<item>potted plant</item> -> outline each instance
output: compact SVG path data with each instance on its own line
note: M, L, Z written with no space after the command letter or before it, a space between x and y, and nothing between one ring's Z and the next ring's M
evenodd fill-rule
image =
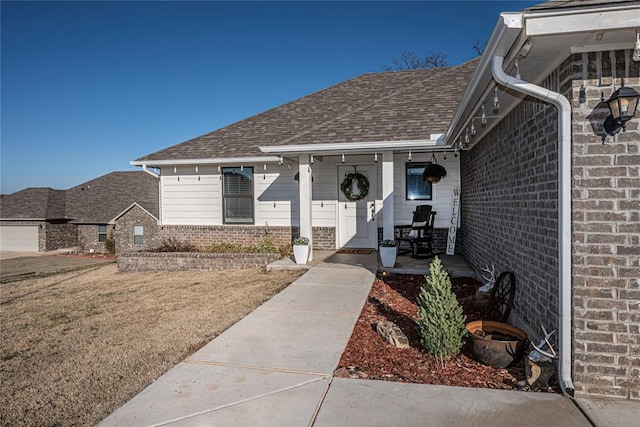
M435 163L430 163L426 165L423 174L423 179L428 182L435 183L439 182L447 174L446 170L443 166L439 164L434 162Z
M381 262L384 267L392 267L395 265L397 253L397 242L394 240L383 240L379 246L379 253Z
M504 368L514 365L520 361L528 344L527 334L519 328L500 322L481 320L467 323L466 327L468 331L469 335L468 343L471 351L475 358L481 363L497 368Z
M294 257L296 264L306 264L309 256L309 246L310 240L306 237L296 237L293 242L293 249Z

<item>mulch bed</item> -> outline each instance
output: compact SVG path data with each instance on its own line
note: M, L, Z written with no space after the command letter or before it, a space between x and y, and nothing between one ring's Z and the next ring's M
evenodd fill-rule
M385 277L379 276L374 283L368 299L358 320L346 349L341 358L339 366L334 375L338 377L384 380L403 382L512 390L532 390L527 386L523 360L514 367L499 369L483 365L473 359L465 345L461 353L447 361L442 367L435 357L422 351L416 325L418 308L416 302L421 286L426 282L423 275L390 274ZM467 317L467 322L482 319L485 309L484 305L476 302L476 291L482 284L473 278L453 278L452 288ZM376 333L374 324L384 320L391 320L406 334L411 347L407 349L397 349ZM561 392L556 386L534 391Z

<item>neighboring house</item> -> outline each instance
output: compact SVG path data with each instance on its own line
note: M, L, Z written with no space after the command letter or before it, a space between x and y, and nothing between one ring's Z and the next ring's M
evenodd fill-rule
M66 190L55 190L48 188L30 188L8 195L3 195L0 201L0 249L5 250L34 251L46 251L74 247L78 247L85 252L94 251L103 252L109 232L114 234L117 252L125 250L146 248L154 244L157 228L158 206L158 180L146 172L114 172Z
M435 210L440 251L449 225L460 225L456 248L477 269L493 262L501 270L515 271L518 282L516 305L511 321L525 330L533 341L541 339L541 327L560 331L554 338L560 353L559 376L563 392L640 399L640 213L640 138L638 113L624 132L611 137L602 130L608 112L604 101L623 83L640 91L640 63L632 60L632 51L640 25L639 1L550 1L522 12L501 14L481 58L456 67L363 75L197 138L137 159L132 165L160 168L160 235L205 244L215 241L253 242L268 228L277 240L286 241L299 234L310 237L314 248L376 247L380 238L393 239L393 225L408 223L417 204L432 204ZM347 201L339 187L345 174L356 170L368 176L371 190L365 200ZM416 177L434 153L449 173L439 184L425 185ZM460 224L452 224L454 189L461 188Z

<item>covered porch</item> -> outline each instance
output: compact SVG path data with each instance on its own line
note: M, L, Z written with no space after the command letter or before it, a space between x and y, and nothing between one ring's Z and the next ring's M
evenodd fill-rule
M364 248L377 249L381 240L395 240L398 226L411 224L414 212L419 205L430 205L435 215L434 229L439 232L441 243L446 245L447 233L453 225L457 230L458 222L456 198L459 194L460 180L460 167L457 149L444 147L440 135L431 135L429 139L417 141L399 141L368 143L332 144L305 146L260 147L265 154L279 155L283 164L296 173L298 203L292 205L292 218L299 220L299 235L308 237L312 248L321 249L331 249L314 244L313 232L315 227L326 227L335 228L335 248ZM366 192L361 198L351 198L345 191L345 183L350 175L364 176L366 183ZM425 182L421 174L425 167L434 163L444 166L448 174L439 184ZM315 255L312 249L309 260L313 260Z
M427 259L422 259L412 258L410 254L397 255L396 264L393 268L386 268L381 265L377 251L373 250L367 254L345 253L339 253L336 251L316 250L314 259L305 265L297 265L292 258L286 258L278 260L266 267L268 271L276 270L307 269L320 264L342 264L356 266L360 266L374 272L380 272L385 271L392 274L415 274L424 275L429 274L429 266L433 258ZM441 260L445 268L452 277L475 277L475 272L468 264L461 255L449 255L441 254L437 255Z

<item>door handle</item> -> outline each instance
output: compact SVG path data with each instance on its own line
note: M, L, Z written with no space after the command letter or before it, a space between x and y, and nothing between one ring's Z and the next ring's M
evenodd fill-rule
M371 221L375 221L375 201L373 202L371 202L371 208L370 206L371 214Z

